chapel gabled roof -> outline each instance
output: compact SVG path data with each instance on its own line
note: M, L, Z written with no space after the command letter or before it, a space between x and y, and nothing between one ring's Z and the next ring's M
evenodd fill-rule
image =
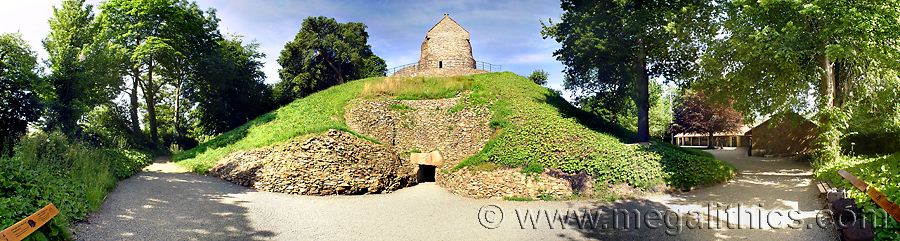
M426 32L426 34L432 32L437 26L442 25L449 24L450 26L448 27L455 27L461 29L466 33L470 33L457 22L454 19L450 18L448 13L445 13L443 18L431 28Z

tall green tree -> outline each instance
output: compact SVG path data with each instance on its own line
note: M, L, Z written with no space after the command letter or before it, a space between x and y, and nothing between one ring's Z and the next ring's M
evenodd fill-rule
M58 128L64 133L71 136L78 132L77 122L87 111L100 104L113 99L120 84L118 70L114 68L115 56L104 39L96 37L99 29L93 20L92 6L84 4L84 0L65 0L59 8L55 7L53 15L49 21L50 27L50 35L42 42L49 55L48 61L51 72L49 80L54 93L47 102L48 113L47 118L48 129L53 128Z
M111 41L118 46L121 53L128 57L120 67L129 77L131 81L129 92L131 125L134 130L140 130L138 121L139 93L143 100L147 115L146 119L153 144L159 144L159 126L156 107L161 103L161 92L174 81L180 92L181 84L189 76L192 58L198 56L212 42L216 41L218 21L211 12L206 14L198 8L196 4L182 0L111 0L100 6L102 10L100 17L103 30L113 37ZM175 96L180 99L181 92Z
M272 99L270 87L264 83L265 75L262 71L263 64L261 60L265 55L258 51L258 43L244 44L237 35L232 38L221 40L213 52L201 59L201 63L198 67L198 79L189 82L186 90L187 98L196 104L196 108L191 115L195 120L195 130L197 135L211 135L224 132L239 126L272 109Z
M278 103L285 104L296 98L305 96L317 91L352 80L375 76L383 76L386 70L385 62L373 53L369 44L365 25L357 22L339 23L332 18L320 16L305 19L300 30L292 41L287 43L282 51L278 61L282 68L279 72L281 81L275 87L275 96Z
M704 58L705 84L697 85L711 95L721 95L717 99L736 99L735 108L745 113L766 115L789 110L802 109L812 103L816 103L814 110L818 111L819 119L820 140L819 156L821 160L832 160L840 154L839 139L843 136L842 131L846 129L849 112L846 103L857 97L866 96L866 92L882 91L884 81L896 81L900 48L900 1L848 1L832 0L768 1L746 0L725 2L722 6L726 11L723 37L712 44L710 55Z
M649 133L652 138L664 139L664 135L668 133L673 120L672 97L673 93L664 86L655 81L651 81L649 88L649 96L648 100L650 104L649 117ZM623 106L618 109L610 108L601 104L603 100L592 97L581 97L575 103L583 109L596 115L608 121L615 123L632 132L637 132L637 108L633 100L627 97L623 101Z
M26 131L29 123L36 120L40 116L41 106L39 99L39 92L42 87L41 79L37 74L39 69L35 54L19 34L0 34L0 139L0 152L4 146Z
M637 142L649 142L649 79L658 77L685 82L691 81L697 70L696 59L703 49L705 41L716 34L711 20L716 16L715 2L699 0L607 0L594 1L563 0L561 6L564 12L559 23L550 22L543 26L542 35L546 38L552 38L563 46L553 54L565 65L565 88L573 91L580 98L592 98L605 108L612 108L614 113L619 113L627 104L626 98L630 96L637 107Z

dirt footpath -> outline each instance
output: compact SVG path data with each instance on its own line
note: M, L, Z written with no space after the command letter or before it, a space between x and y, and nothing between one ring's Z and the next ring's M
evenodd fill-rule
M532 202L516 202L465 198L448 193L432 183L426 183L387 194L352 196L305 196L258 192L215 178L188 173L171 163L155 163L139 174L122 182L108 197L101 210L74 228L78 240L524 240L732 240L836 240L831 230L819 228L815 225L794 229L754 228L734 226L743 216L726 217L718 215L722 228L691 228L685 224L695 216L680 213L700 212L701 221L707 221L704 203L713 202L722 204L763 203L762 211L797 210L805 225L814 220L809 217L819 206L808 165L779 159L751 158L742 157L740 150L711 151L718 157L734 164L740 173L734 181L680 195L667 195L637 200L625 200L612 203L596 201ZM669 222L644 217L653 212L679 214L670 216L682 219ZM630 212L629 224L625 222L624 211ZM638 212L642 220L633 219ZM730 222L734 228L724 226Z

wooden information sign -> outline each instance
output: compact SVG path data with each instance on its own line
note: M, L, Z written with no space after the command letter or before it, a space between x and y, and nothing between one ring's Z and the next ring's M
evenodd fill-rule
M0 231L0 241L20 241L24 239L29 235L48 222L59 213L59 210L51 203L23 220L22 220L2 231Z
M844 170L839 170L838 173L845 179L849 181L856 187L860 190L864 192L879 206L883 209L894 219L900 223L900 206L889 201L887 197L882 193L875 188L870 186L850 173Z

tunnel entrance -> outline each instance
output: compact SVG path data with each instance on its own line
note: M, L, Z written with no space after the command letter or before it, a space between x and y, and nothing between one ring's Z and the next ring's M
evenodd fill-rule
M435 166L427 165L418 165L417 180L419 183L428 182L435 182L435 174L436 168Z

